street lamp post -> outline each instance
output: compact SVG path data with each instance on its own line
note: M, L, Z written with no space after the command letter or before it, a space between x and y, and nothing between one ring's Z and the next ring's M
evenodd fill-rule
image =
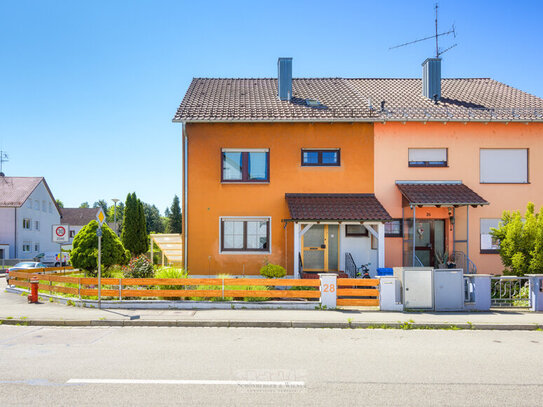
M112 200L114 203L114 216L115 232L117 236L118 234L118 230L116 216L116 206L119 199L115 198L112 199Z

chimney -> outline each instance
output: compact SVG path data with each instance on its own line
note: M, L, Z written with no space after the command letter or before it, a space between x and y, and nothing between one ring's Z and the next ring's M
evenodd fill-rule
M278 95L280 100L290 101L292 97L292 58L283 57L278 59Z
M422 92L424 96L436 102L441 99L441 58L427 58L422 64L423 69L422 78Z

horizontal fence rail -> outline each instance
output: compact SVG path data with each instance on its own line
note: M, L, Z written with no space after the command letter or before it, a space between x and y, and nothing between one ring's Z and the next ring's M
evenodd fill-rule
M294 279L209 278L162 279L156 278L101 278L101 295L105 298L109 297L120 300L130 298L210 299L230 300L235 299L263 300L272 299L283 299L320 300L320 280ZM31 278L35 277L39 280L38 289L52 293L59 293L82 297L92 297L98 295L98 278L65 276L14 271L10 275L10 284L20 287L29 288Z
M337 280L337 306L379 306L379 279L361 279L339 278Z
M530 279L527 277L505 276L501 276L497 277L491 277L491 307L504 307L508 308L515 307L527 308L531 306L530 293Z

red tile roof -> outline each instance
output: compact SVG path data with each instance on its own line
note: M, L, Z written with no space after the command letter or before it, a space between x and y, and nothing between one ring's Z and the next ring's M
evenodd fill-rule
M74 226L83 226L87 225L90 221L95 220L99 209L97 208L61 208L62 216L62 223Z
M442 79L442 99L437 104L422 95L422 79L378 78L303 78L293 79L293 99L289 101L279 101L277 94L277 78L253 78L194 78L173 120L190 122L207 121L359 121L405 121L409 120L424 121L489 121L496 120L543 121L543 99L488 78L464 78ZM307 105L306 99L318 100L323 106L313 107ZM384 100L384 109L380 106Z
M31 194L44 178L42 177L10 177L0 176L0 207L21 207Z
M487 201L461 182L434 182L430 183L416 182L411 183L407 182L397 182L397 186L403 196L407 199L409 203L419 205L442 205L446 206L451 205L489 205Z
M392 218L377 199L374 194L305 194L287 193L285 195L291 216L292 220L313 220L348 221L390 221Z

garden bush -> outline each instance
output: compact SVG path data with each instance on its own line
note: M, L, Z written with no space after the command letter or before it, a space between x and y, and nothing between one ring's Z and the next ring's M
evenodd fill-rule
M233 290L262 291L268 290L268 286L259 286L243 285L243 278L240 278L240 285L230 286L225 286L225 291L229 291ZM232 297L214 297L210 298L204 297L192 297L191 300L200 301L231 301L237 298ZM200 285L195 287L193 286L189 289L202 290L222 290L222 285ZM242 300L250 302L263 301L270 300L266 297L243 297ZM223 275L218 275L217 278L223 279L229 279L233 277L225 274Z
M131 260L125 273L125 277L130 278L154 278L154 267L144 254L136 257Z
M161 268L155 271L155 278L162 279L184 279L188 278L188 272L182 268ZM171 285L158 285L155 289L164 290L179 290L181 295L183 290L187 286ZM171 300L179 300L184 299L183 295L178 297L159 297L160 299Z
M268 263L266 263L260 270L260 275L267 278L282 278L286 275L286 271L285 268L279 265L272 264Z

